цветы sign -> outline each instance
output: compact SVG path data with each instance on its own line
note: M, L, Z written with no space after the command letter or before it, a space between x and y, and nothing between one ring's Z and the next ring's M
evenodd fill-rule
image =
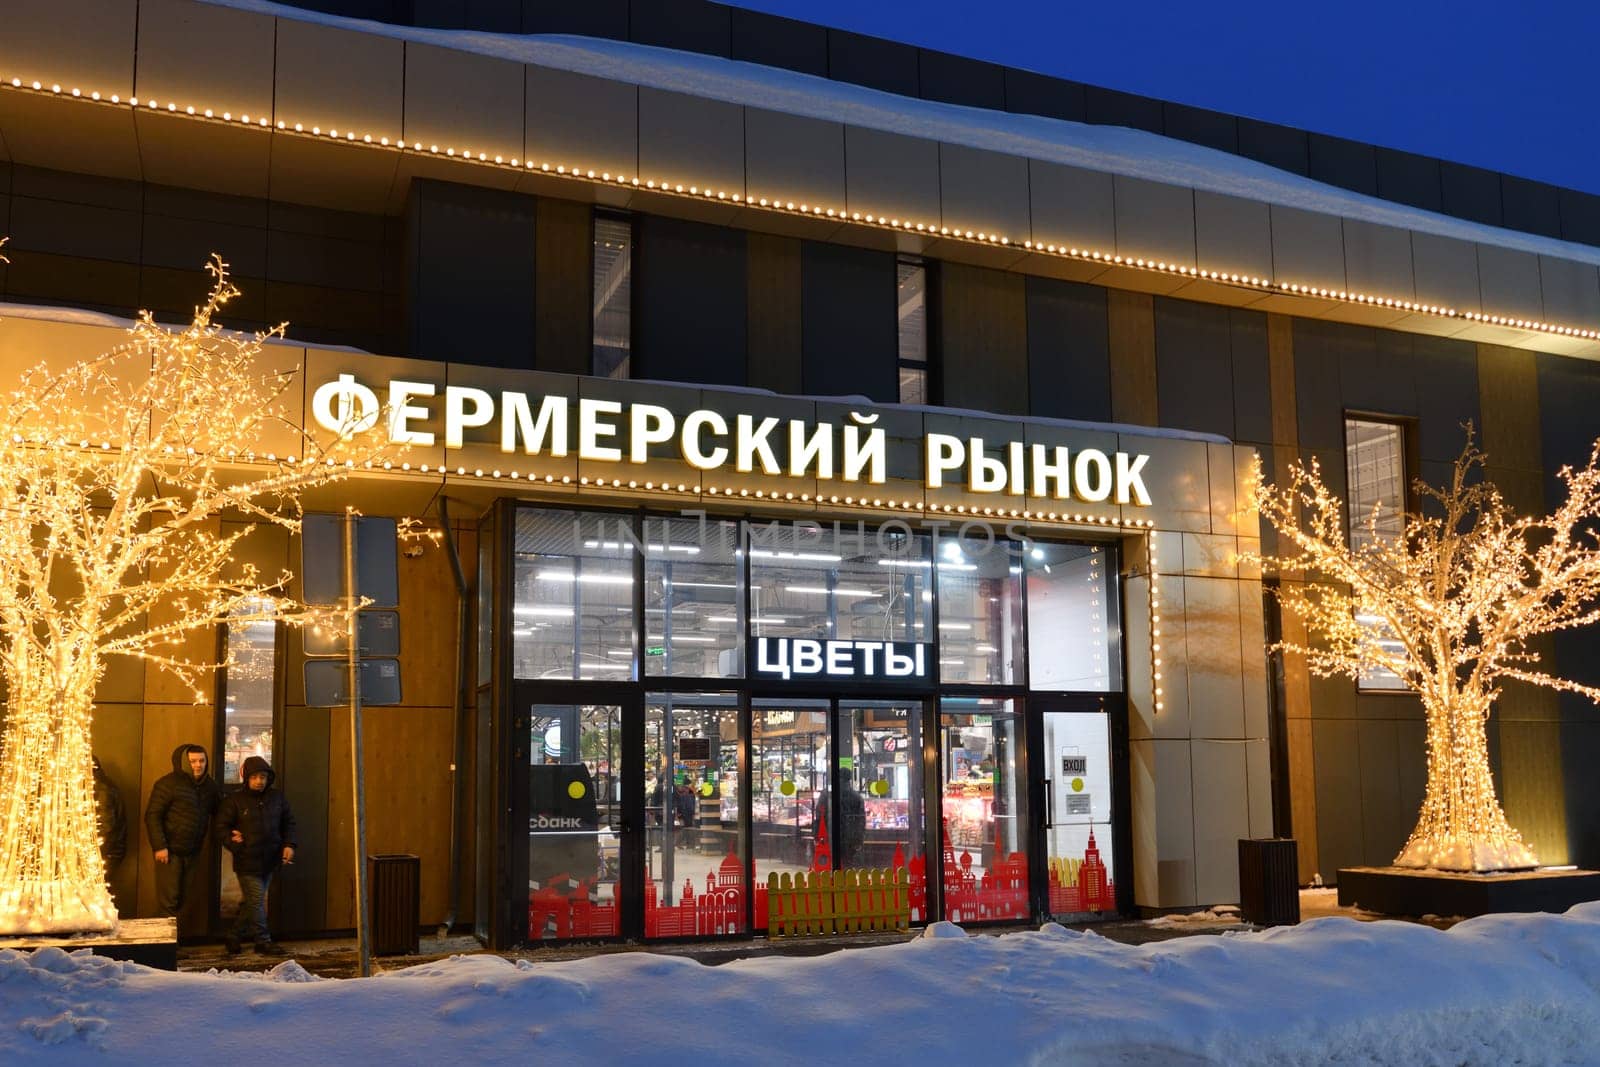
M394 379L383 385L384 396L347 373L316 387L311 398L312 418L324 429L347 437L382 427L392 443L433 447L439 434L423 426L442 424L444 447L461 449L469 432L497 438L501 452L637 465L662 456L663 447L697 470L714 471L731 468L741 473L874 484L887 482L888 441L877 414L850 411L844 425L699 408L681 416L659 404L503 390L496 393L470 386L439 387L429 382ZM1148 455L1014 441L986 443L984 437L928 432L922 438L923 483L930 490L957 483L971 491L1147 507L1152 503L1142 478ZM728 394L729 406L737 406L739 394Z

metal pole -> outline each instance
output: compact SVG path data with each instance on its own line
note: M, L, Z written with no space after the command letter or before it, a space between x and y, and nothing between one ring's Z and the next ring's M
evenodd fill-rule
M351 711L352 778L355 830L355 882L359 976L368 977L372 974L370 935L370 904L366 879L366 840L361 699L360 695L359 598L356 579L356 554L357 520L354 509L346 507L344 526L344 580L348 618L348 689Z

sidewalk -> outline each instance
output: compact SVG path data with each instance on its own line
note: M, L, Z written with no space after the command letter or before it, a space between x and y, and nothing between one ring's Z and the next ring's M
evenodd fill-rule
M497 953L505 958L555 962L626 952L644 952L688 958L710 965L771 956L814 956L846 949L898 943L919 936L919 928L908 933L872 934L774 941L761 937L718 942L577 944L509 950ZM1121 920L1067 924L1071 929L1088 930L1115 941L1136 945L1178 938L1257 929L1232 917L1200 912L1148 920ZM312 974L332 978L355 977L357 970L355 938L347 937L282 942L294 960ZM249 948L236 957L227 957L219 943L180 948L178 969L185 972L228 971L266 971L284 961L280 958L258 956ZM421 937L419 955L374 958L373 973L396 970L457 955L470 955L488 952L470 934ZM1371 922L1387 917L1338 906L1334 889L1301 890L1302 920L1336 915ZM1031 923L973 928L969 936L982 937L1036 928ZM1428 925L1446 929L1454 920L1424 917Z

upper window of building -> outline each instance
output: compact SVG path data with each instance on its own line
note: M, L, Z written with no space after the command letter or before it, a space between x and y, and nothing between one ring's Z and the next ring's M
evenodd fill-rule
M742 568L738 555L738 522L648 517L643 520L645 563L645 674L684 677L739 677L743 675L744 605L740 595Z
M928 403L928 352L926 303L927 271L923 262L903 258L897 266L898 366L900 403L923 404Z
M593 342L592 373L599 377L628 378L631 373L631 282L633 247L632 225L629 219L598 215L594 218L593 241Z
M1034 689L1104 692L1121 690L1120 627L1114 581L1116 565L1114 549L1105 545L1026 543L1023 561L1027 577L1028 640L1031 653L1028 679Z
M1391 541L1403 536L1406 502L1405 429L1402 424L1363 418L1347 418L1345 422L1346 441L1348 522L1352 547L1359 547L1379 541ZM1361 676L1359 687L1365 689L1392 690L1406 688L1401 679L1388 670L1376 669ZM1363 625L1387 629L1379 619L1358 617ZM1378 638L1382 643L1394 640L1391 635Z
M514 677L532 679L624 680L636 677L632 523L628 518L599 513L529 509L517 511L514 535L514 565L513 648Z

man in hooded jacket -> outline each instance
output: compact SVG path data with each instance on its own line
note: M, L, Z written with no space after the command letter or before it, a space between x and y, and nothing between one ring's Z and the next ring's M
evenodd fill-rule
M153 787L145 813L147 836L154 855L158 909L163 916L176 916L182 908L189 884L198 868L207 833L219 801L219 789L208 773L208 757L205 747L193 744L181 744L172 754L173 771L159 779Z
M233 866L242 896L235 925L224 941L228 954L238 954L246 937L254 941L258 954L285 955L285 951L271 939L266 916L267 895L273 877L281 865L292 863L296 847L296 824L285 794L274 788L275 774L266 760L257 755L245 759L240 774L245 788L227 794L216 812L215 829L218 839L233 855Z

